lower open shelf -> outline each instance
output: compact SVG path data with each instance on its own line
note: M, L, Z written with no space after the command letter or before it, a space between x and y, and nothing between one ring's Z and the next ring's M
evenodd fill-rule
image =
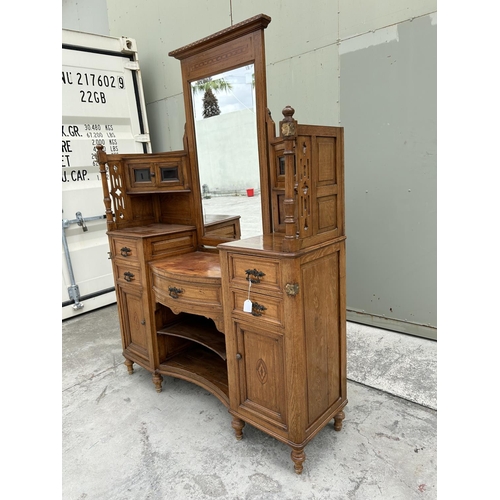
M182 338L196 342L210 349L224 360L226 360L225 338L223 333L219 332L216 328L214 322L210 319L201 316L189 314L181 314L177 320L165 326L156 332L161 335L169 335Z
M204 388L219 398L224 405L229 406L229 394L226 362L215 353L199 345L193 344L192 346L160 364L158 371L163 375L168 375L177 377L194 383Z

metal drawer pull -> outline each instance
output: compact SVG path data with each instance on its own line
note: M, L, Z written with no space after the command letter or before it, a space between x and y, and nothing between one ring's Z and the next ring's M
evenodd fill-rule
M254 316L262 316L263 312L264 311L268 309L265 306L261 305L256 302L252 301L252 310L251 314Z
M122 256L124 257L128 257L130 255L131 251L131 249L127 247L122 247L120 250Z
M262 278L266 274L262 272L255 269L251 270L249 269L245 271L245 272L247 276L246 279L248 280L252 283L260 283L260 278Z
M168 287L170 297L174 298L175 299L179 298L179 294L183 292L183 289L181 289L174 287Z
M125 271L124 276L125 281L130 282L134 279L134 274L130 272L126 272Z

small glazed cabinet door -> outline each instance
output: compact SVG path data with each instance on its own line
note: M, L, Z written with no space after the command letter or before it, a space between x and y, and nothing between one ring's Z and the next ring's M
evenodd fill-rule
M236 338L236 367L238 386L238 406L237 411L244 415L251 415L251 418L272 423L282 429L286 429L286 397L283 335L251 327L241 323L234 323Z
M187 185L184 173L185 167L185 156L181 156L165 161L148 161L132 160L127 163L128 185L129 192L141 192L158 190L183 189L187 188Z

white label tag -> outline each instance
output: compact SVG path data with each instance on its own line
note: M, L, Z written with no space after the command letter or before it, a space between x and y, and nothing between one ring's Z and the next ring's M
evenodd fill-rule
M246 299L244 303L243 310L245 312L252 312L252 301L250 299Z

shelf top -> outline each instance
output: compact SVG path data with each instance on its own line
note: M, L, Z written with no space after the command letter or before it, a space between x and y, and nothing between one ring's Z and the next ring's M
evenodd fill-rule
M136 237L145 237L158 236L177 233L185 231L192 231L196 229L195 226L175 224L162 224L158 223L158 224L143 225L134 227L130 227L111 231L112 234L117 235L124 235L122 236L130 235Z

